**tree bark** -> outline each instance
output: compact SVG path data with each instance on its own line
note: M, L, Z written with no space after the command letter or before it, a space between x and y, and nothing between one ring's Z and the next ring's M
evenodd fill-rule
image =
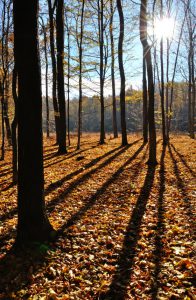
M143 142L146 143L148 142L148 97L147 86L146 71L146 67L145 54L143 50Z
M111 51L111 69L112 87L112 110L113 132L114 138L117 138L118 136L117 122L116 105L116 100L115 81L115 74L114 70L115 66L114 47L113 26L113 19L114 11L113 4L113 0L110 0L110 33Z
M99 36L99 41L100 59L100 97L101 113L100 140L100 144L104 144L105 134L105 118L104 113L105 115L104 104L104 68L103 64L104 58L104 51L103 53L104 47L104 33L103 14L103 0L98 0L98 14L99 14L98 18Z
M18 102L17 91L17 74L16 67L14 66L12 78L12 94L14 102L14 117L12 123L12 150L13 148L12 155L12 165L13 171L12 175L13 177L13 181L14 185L17 181L18 179L18 168L17 163L18 159L17 148L17 131L18 117L17 100Z
M60 116L59 123L59 142L58 140L59 145L58 152L59 154L63 154L67 153L66 144L66 112L65 99L64 78L64 70L63 66L64 52L64 4L63 0L58 0L57 3L56 25L56 31L57 53L57 84L58 96L59 112Z
M41 83L41 77L39 56L38 47L38 27L37 23L38 5L38 0L32 1L21 0L21 1L13 0L14 29L14 54L16 67L18 75L18 219L16 245L22 245L32 241L41 241L50 239L54 233L53 229L46 215L44 196L43 152L42 127L42 106ZM21 11L24 13L21 19Z
M55 125L56 137L56 142L58 145L59 141L59 117L59 109L57 99L57 76L56 61L55 50L54 33L54 29L53 10L51 0L48 0L49 21L50 27L50 48L52 64L52 93L54 112Z
M125 99L125 76L123 62L123 50L124 30L124 18L123 11L122 7L121 0L117 0L117 7L119 15L120 25L120 30L118 48L118 53L119 67L121 80L120 97L121 118L121 126L122 140L122 144L123 146L127 145L127 141L126 122L126 118Z
M148 83L148 89L149 103L148 110L149 132L149 155L148 164L152 165L156 165L157 164L156 155L156 131L155 127L154 108L154 88L153 71L150 47L147 40L147 0L141 0L140 13L140 40L142 44L144 53L145 53L145 57L147 69Z
M81 149L80 148L80 141L82 125L82 71L83 47L83 36L84 16L84 12L85 0L82 0L82 5L80 27L81 25L80 32L79 50L79 99L78 116L78 133L77 150Z

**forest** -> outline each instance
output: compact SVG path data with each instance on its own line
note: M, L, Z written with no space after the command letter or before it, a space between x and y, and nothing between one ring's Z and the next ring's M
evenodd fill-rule
M194 0L23 0L0 0L0 247L0 299L58 300L176 300L194 300L196 296L195 279L195 235L196 179L195 106L196 84L195 46L196 38L196 5Z

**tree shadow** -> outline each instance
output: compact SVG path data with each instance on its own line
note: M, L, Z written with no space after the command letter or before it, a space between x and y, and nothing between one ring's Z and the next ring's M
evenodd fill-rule
M14 299L24 299L22 294L17 294L13 297L13 293L16 293L32 284L33 280L33 276L42 268L43 264L47 264L47 251L49 248L49 246L44 244L35 244L24 248L19 250L21 251L17 251L13 248L8 252L6 254L0 261L0 293L1 299L7 299L5 300ZM32 295L25 294L25 299Z
M97 189L96 193L91 196L87 201L84 206L82 206L80 210L79 210L71 216L69 220L59 229L59 234L62 235L63 231L67 228L73 225L80 219L81 219L88 210L93 207L97 201L97 200L107 189L111 184L115 182L123 171L125 167L129 165L139 154L143 149L145 145L143 143L136 152L109 178L101 187ZM135 174L133 174L133 178L135 178L139 172L140 170L139 166L141 165L145 158L147 150L147 147L146 150L141 160L138 164L138 167Z
M12 182L7 185L9 186L7 186L0 191L4 192L8 190L16 185L16 183Z
M44 165L44 169L61 162L67 160L65 159L69 159L82 153L89 150L97 147L98 146L93 146L91 147L86 149L78 150L77 150L73 152L61 155L60 155L57 153L54 154L53 157L48 158L48 159L44 159L44 163L47 160L51 159L52 158L58 158L55 161L51 162L46 165Z
M139 141L135 141L134 143L127 145L124 148L120 147L120 151L119 149L118 152L111 156L95 168L89 171L71 183L68 188L56 197L54 198L49 202L47 206L47 210L50 212L54 210L55 206L63 201L64 201L64 197L66 196L73 190L81 184L85 182L88 178L98 171L99 171L103 168L109 164L116 158L124 152L130 147L134 144L138 142ZM136 151L137 155L133 157L136 157L144 146L143 144L142 146ZM61 183L62 185L61 181L62 183L64 179L61 179L60 185ZM66 177L69 176L68 174ZM46 193L47 195L47 190Z
M11 173L12 169L13 168L8 168L10 169L0 171L0 177L2 177Z
M196 174L190 167L187 163L182 154L178 152L174 145L170 143L171 148L173 149L180 159L181 161L193 177L196 177Z
M112 281L109 287L109 290L104 294L100 295L100 299L104 299L121 300L125 299L127 295L127 287L130 281L130 276L131 276L134 263L134 258L136 254L136 247L138 242L140 230L141 223L145 212L148 199L153 185L156 166L148 166L148 168L143 187L142 187L136 203L131 216L129 223L127 227L121 252L120 251L119 257L116 263L117 268Z
M104 167L108 164L112 162L113 158L114 159L125 151L130 147L138 143L141 139L135 141L131 144L123 148L121 146L110 151L104 154L103 156L99 157L86 165L86 169L87 167L89 168L94 165L100 160L112 153L118 151L118 152L113 155L106 160L97 167L92 170L89 171L71 183L63 192L59 194L54 198L46 205L47 211L51 213L55 208L57 204L62 203L60 202L64 201L64 197L66 196L80 184L81 184L87 180L91 175L95 173L99 170ZM81 171L85 171L80 169L74 172L70 174L69 174L60 180L56 182L51 184L45 191L45 195L49 194L52 191L58 187L60 187L66 180L70 179L74 176L78 174L75 173ZM3 222L7 219L11 219L17 212L17 208L13 208L0 217L0 221ZM2 245L2 241L4 244L9 237L9 233L7 234L6 235L6 239L4 235L0 240L0 245ZM135 152L139 154L141 150L138 152L139 149L144 147L144 145L143 145ZM135 157L138 155L134 156ZM15 231L14 229L13 232Z
M160 273L161 267L161 262L163 254L163 244L162 240L164 236L165 231L164 220L164 208L163 201L164 203L165 183L165 162L164 162L166 150L166 145L163 145L163 147L160 161L159 180L159 193L157 202L158 214L157 230L155 240L155 252L154 250L155 261L154 280L151 288L152 292L152 297L153 299L157 299L158 290L159 286L159 282L158 278Z
M173 170L177 180L177 187L180 192L181 192L183 199L186 211L188 217L188 221L190 225L190 232L191 232L193 237L195 237L195 233L194 230L195 226L194 221L195 218L194 213L194 209L192 206L190 198L187 192L185 183L184 183L182 178L181 178L179 169L177 163L176 159L175 159L170 145L169 143L168 148L170 156L173 166Z

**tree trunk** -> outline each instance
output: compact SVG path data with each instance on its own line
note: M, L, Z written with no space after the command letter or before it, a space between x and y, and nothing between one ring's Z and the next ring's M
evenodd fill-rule
M12 144L12 136L10 122L8 113L8 109L9 93L9 82L8 77L9 79L9 74L7 74L7 79L5 83L5 90L4 107L4 117L6 132L8 143L10 147Z
M167 57L166 74L166 81L167 79L166 86L166 137L168 143L169 140L168 126L169 120L169 40L167 37Z
M55 50L54 33L54 29L53 10L51 0L48 0L49 21L50 25L50 48L52 64L52 93L54 112L55 125L56 137L56 142L58 145L59 141L59 109L57 99L57 91L56 93L57 85L57 76L56 63Z
M1 151L1 156L0 160L4 160L5 152L5 134L4 119L4 95L2 83L1 84L1 88L0 86L1 92L1 116L2 132L2 136Z
M103 0L98 0L98 14L99 14L98 18L99 36L99 40L100 58L100 97L101 113L100 140L100 144L104 144L105 134L105 119L104 112L105 114L104 107L104 65L103 67L104 54L103 50L104 46L104 33L103 14Z
M44 48L45 64L45 89L46 97L45 95L46 105L46 135L49 139L50 134L49 125L49 106L48 89L48 63L47 46L47 40L46 27L44 25L43 18L42 20L42 24L44 39Z
M120 98L121 118L121 124L122 140L122 144L123 146L127 145L127 141L126 122L126 118L125 99L125 76L123 62L123 50L124 30L124 18L123 11L122 7L121 0L117 0L117 7L119 15L120 25L120 30L118 48L118 54L119 66L121 81Z
M18 171L17 162L18 158L17 151L17 128L18 120L17 103L18 99L17 94L17 74L16 67L14 66L12 78L12 94L14 102L14 118L12 122L12 150L13 148L12 155L12 163L13 171L12 175L13 177L13 181L14 185L17 181L18 179Z
M68 21L67 14L65 14L66 21L67 37L67 41L68 57L67 66L68 70L67 79L67 130L68 146L72 145L71 144L70 139L70 31Z
M142 44L144 53L145 53L145 57L147 69L148 83L148 89L149 103L148 110L149 132L149 155L148 164L152 165L156 165L157 164L156 155L156 131L155 127L154 108L154 89L153 70L151 56L151 52L150 47L147 40L147 0L143 0L141 1L140 12L140 40Z
M166 135L165 124L165 92L164 75L164 69L163 52L163 38L162 36L160 43L160 53L161 71L161 106L162 124L162 131L163 145L166 145L167 143ZM163 17L163 1L161 0L161 5L160 14L161 20Z
M79 47L79 99L78 116L78 133L77 150L81 149L80 148L80 142L82 123L82 68L83 50L83 44L82 46L83 40L83 32L84 14L84 10L85 0L83 0L82 3L81 20L80 36Z
M42 106L41 83L41 77L39 56L38 47L38 37L37 33L38 29L37 21L38 9L38 1L30 1L23 0L19 1L13 1L14 29L14 50L15 62L18 75L18 221L16 245L22 245L31 241L42 241L51 238L54 233L53 229L46 215L44 197L43 151L42 128ZM21 19L21 11L24 13Z
M117 122L116 105L116 100L115 83L115 75L114 70L115 64L114 49L114 45L113 28L113 19L114 11L113 4L113 0L110 0L110 32L111 50L111 69L112 87L112 103L113 115L112 113L113 119L112 117L113 125L113 130L114 138L117 138L118 136Z
M161 38L160 47L160 51L161 69L161 106L162 124L162 132L163 144L166 145L167 143L166 135L165 124L165 92L164 75L164 70L163 53L163 38Z
M59 111L60 115L59 124L59 147L58 152L59 154L63 154L67 153L66 144L66 111L65 100L64 79L64 70L63 66L64 54L64 4L63 0L58 0L57 3L56 25L56 31L57 53L57 83Z
M148 103L147 86L146 73L146 69L145 54L143 50L143 142L146 143L148 142Z

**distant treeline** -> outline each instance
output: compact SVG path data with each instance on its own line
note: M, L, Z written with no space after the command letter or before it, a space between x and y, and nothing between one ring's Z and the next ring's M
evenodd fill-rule
M175 100L173 104L174 106L171 124L171 131L183 132L188 130L188 109L187 90L184 83L180 83L176 85L175 94ZM126 93L126 112L127 132L137 132L142 131L142 119L143 121L142 108L143 103L142 96L142 91L137 91L130 88ZM82 120L82 130L85 132L100 132L100 104L99 99L96 95L92 97L83 97ZM77 131L78 113L78 99L75 98L70 101L70 131L75 132ZM112 132L112 97L110 96L105 98L105 128L106 132ZM161 130L161 113L160 98L157 92L156 97L155 108L156 128ZM50 116L50 131L53 132L55 131L53 106L51 97L49 98ZM43 97L43 126L44 132L46 129L46 120L45 97ZM118 129L120 129L120 108L119 97L117 97L117 121Z

